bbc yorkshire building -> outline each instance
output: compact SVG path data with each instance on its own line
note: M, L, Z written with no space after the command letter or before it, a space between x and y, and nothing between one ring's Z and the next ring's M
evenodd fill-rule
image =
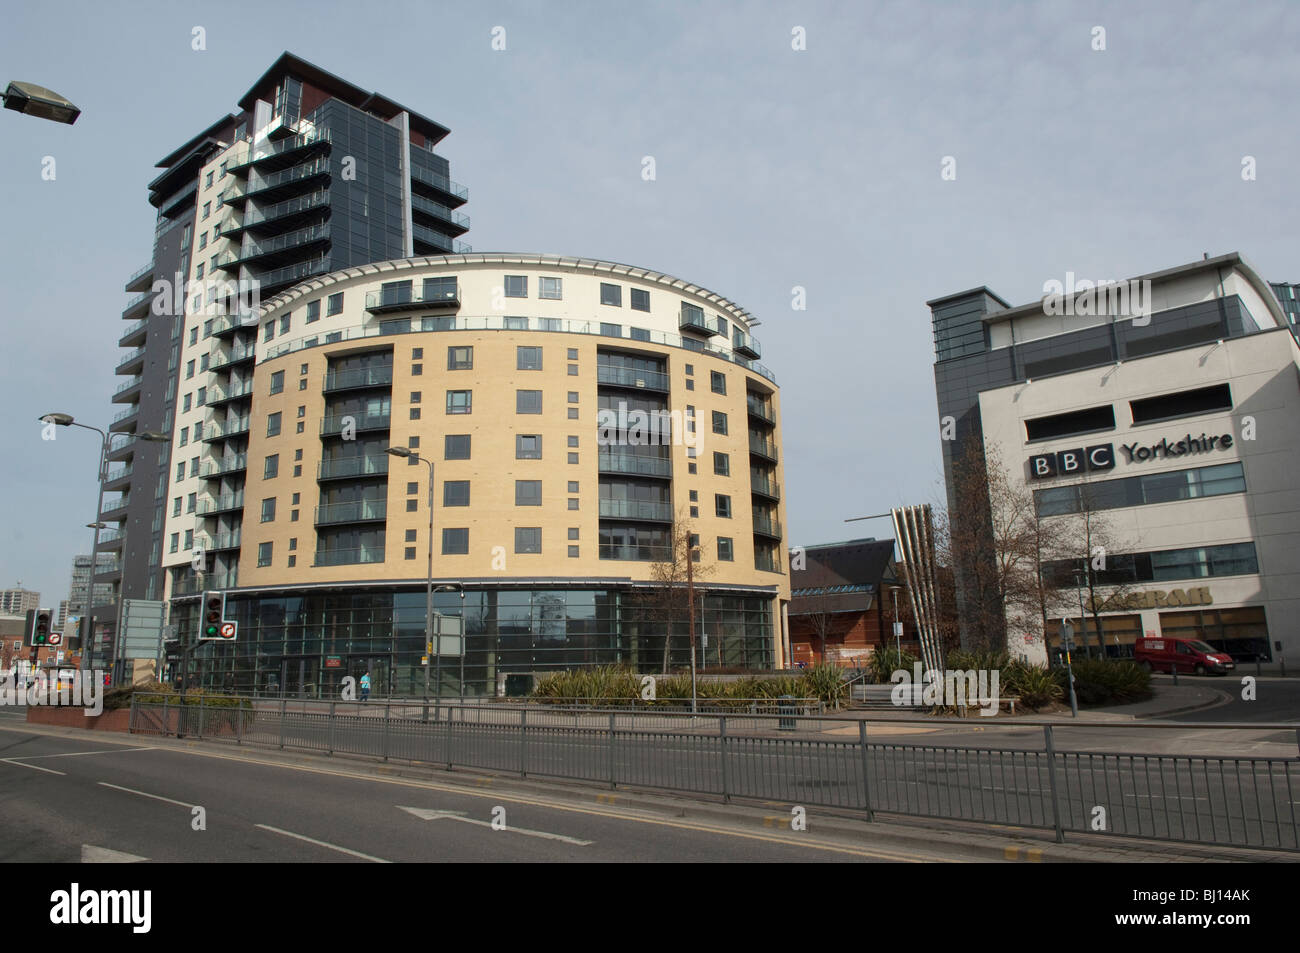
M318 276L262 303L255 323L203 323L211 373L198 430L202 489L193 514L173 515L166 528L172 618L182 645L195 633L198 594L210 588L228 592L226 617L239 624L235 644L200 643L193 666L205 683L248 690L332 695L342 677L370 670L377 695L422 692L427 560L431 540L436 613L463 622L467 640L446 639L436 658L443 694L494 695L546 671L616 663L655 673L664 667L666 620L636 609L637 598L655 586L654 566L671 558L674 525L689 524L700 548L699 662L758 669L780 665L789 583L783 569L779 394L744 309L706 289L651 270L601 261L541 255L470 254L379 262ZM675 620L668 659L673 668L689 664L684 618ZM434 465L433 533L430 539L430 472L425 462L386 453L400 447ZM668 413L674 426L637 428Z
M1230 254L1131 279L1127 284L1144 304L1142 314L1098 313L1095 307L1052 298L1013 308L985 288L929 302L934 315L940 412L961 421L958 443L976 434L997 451L1015 481L1031 489L1050 532L1079 533L1080 511L1096 512L1112 545L1099 576L1098 604L1108 655L1130 656L1136 637L1165 635L1201 639L1239 659L1278 668L1286 655L1300 663L1300 421L1300 347L1273 290L1238 254ZM1044 567L1071 601L1074 597L1076 563L1058 561ZM1059 648L1059 618L1048 623L1047 649ZM1097 644L1091 618L1086 635L1075 634L1076 644ZM1079 612L1058 606L1057 614L1077 617Z

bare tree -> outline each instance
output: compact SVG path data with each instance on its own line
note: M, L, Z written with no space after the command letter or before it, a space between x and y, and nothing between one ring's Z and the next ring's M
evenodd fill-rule
M1132 586L1120 575L1123 567L1113 558L1130 548L1107 515L1096 488L1085 482L1078 486L1079 510L1067 524L1068 532L1060 538L1063 555L1074 565L1077 576L1076 588L1084 588L1088 591L1083 609L1091 614L1096 641L1102 657L1106 655L1101 616L1102 607L1108 602L1121 601ZM1099 586L1106 589L1104 596L1098 593ZM1087 622L1081 617L1081 625Z
M696 582L712 574L714 566L702 564L698 557L701 551L690 520L679 511L671 532L671 541L667 558L652 565L649 573L654 584L641 601L640 606L646 616L660 623L664 630L664 644L661 671L666 674L670 669L671 647L674 627L685 619L688 626L692 661L695 657L696 612L697 598Z

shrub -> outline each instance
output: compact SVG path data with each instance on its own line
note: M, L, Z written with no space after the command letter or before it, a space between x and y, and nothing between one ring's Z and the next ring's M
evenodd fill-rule
M1079 659L1073 662L1076 695L1079 703L1087 705L1121 704L1151 697L1150 672L1130 660ZM1068 673L1064 667L1059 667L1053 671L1062 691L1068 693Z
M827 664L821 664L805 670L801 676L802 691L788 693L796 696L815 697L833 708L838 708L847 691L847 686L843 676L843 670L836 666Z
M918 659L906 650L902 650L901 654L896 648L882 648L875 649L869 660L869 670L871 674L872 681L877 684L890 684L892 672L903 669L911 673L914 664Z
M1007 663L1001 670L999 693L1020 698L1020 704L1029 709L1034 710L1044 707L1061 698L1064 693L1052 670L1045 667L1032 665L1018 659Z

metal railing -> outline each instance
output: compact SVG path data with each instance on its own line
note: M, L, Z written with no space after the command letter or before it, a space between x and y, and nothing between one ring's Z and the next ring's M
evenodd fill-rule
M817 806L859 812L867 821L882 813L1053 831L1059 843L1070 833L1295 851L1300 850L1296 795L1300 788L1300 757L1285 755L1150 753L1123 750L1123 731L1160 729L1249 731L1285 730L1300 739L1300 725L1241 725L1161 723L1076 725L1015 719L1015 727L1041 729L1039 745L1022 732L1001 743L909 742L889 729L902 724L971 729L970 719L907 718L878 722L797 714L798 700L778 699L776 713L704 714L528 704L470 704L418 698L364 702L205 696L144 701L135 696L130 715L130 732L378 757L429 764L701 795ZM1112 732L1112 750L1060 750L1057 735L1075 728ZM1105 826L1097 827L1098 807L1105 808Z

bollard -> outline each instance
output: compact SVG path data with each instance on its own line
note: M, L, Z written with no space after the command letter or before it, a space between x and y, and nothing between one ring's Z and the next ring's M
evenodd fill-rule
M778 712L780 716L778 720L778 730L788 731L792 731L796 729L796 721L794 717L796 710L793 704L793 696L787 695L779 696Z

